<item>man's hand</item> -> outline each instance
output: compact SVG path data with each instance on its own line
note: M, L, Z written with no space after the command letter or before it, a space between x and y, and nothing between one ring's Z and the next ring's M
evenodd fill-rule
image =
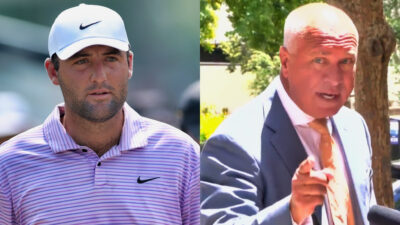
M315 207L322 204L324 200L324 196L327 191L327 186L329 181L334 175L327 169L317 171L312 169L315 163L315 159L310 156L300 164L295 173L292 179L292 193L290 203L290 209L293 220L298 224L302 222L313 213Z

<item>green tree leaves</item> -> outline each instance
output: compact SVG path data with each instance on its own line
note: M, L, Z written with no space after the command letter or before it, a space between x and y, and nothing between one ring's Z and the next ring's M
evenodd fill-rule
M252 73L256 75L254 82L249 87L254 95L256 95L265 89L273 78L279 74L280 66L278 54L280 45L283 43L283 31L285 19L290 11L301 5L311 2L315 2L319 0L224 0L228 7L229 19L231 22L234 30L227 34L229 41L220 44L221 49L227 55L230 62L229 69L232 73L239 65L242 73ZM201 6L202 16L206 18L212 17L207 12L207 7ZM205 36L211 37L210 33L201 34L202 40L206 40ZM201 0L201 4L212 4L208 0ZM219 7L223 0L218 0L215 9ZM201 32L208 32L210 27L206 29L201 28ZM209 50L213 48L207 48L207 45L202 44L202 46ZM212 27L216 28L216 22ZM205 25L201 21L201 26ZM212 21L207 19L203 21Z
M210 52L214 49L214 44L209 41L215 37L215 30L217 25L217 21L218 19L215 13L215 10L219 9L220 6L222 2L222 0L200 0L200 45L205 49Z

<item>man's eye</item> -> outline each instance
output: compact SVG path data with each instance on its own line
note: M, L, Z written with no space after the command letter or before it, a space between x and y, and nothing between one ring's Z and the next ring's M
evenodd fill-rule
M79 65L80 65L84 64L88 62L88 59L87 59L83 58L85 59L80 59L75 62L74 64Z
M343 64L353 64L354 62L354 60L349 58L348 59L344 59L340 62Z
M108 57L105 59L109 62L114 62L118 60L116 57Z
M314 62L318 64L322 64L326 61L322 58L314 58L313 61Z

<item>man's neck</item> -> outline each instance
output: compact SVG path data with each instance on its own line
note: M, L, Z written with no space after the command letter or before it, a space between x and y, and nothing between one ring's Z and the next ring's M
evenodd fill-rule
M88 147L95 151L100 158L105 152L106 152L113 146L118 144L121 136L124 119L124 114L122 108L115 116L108 120L104 122L95 122L89 121L83 118L67 109L65 109L65 114L62 119L62 123L65 128L67 132L77 144Z

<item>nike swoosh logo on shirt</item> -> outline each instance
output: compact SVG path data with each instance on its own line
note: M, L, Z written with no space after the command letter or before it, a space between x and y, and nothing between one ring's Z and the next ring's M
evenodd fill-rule
M140 184L148 182L159 178L161 177L156 177L148 179L141 179L140 176L137 178L137 183Z

